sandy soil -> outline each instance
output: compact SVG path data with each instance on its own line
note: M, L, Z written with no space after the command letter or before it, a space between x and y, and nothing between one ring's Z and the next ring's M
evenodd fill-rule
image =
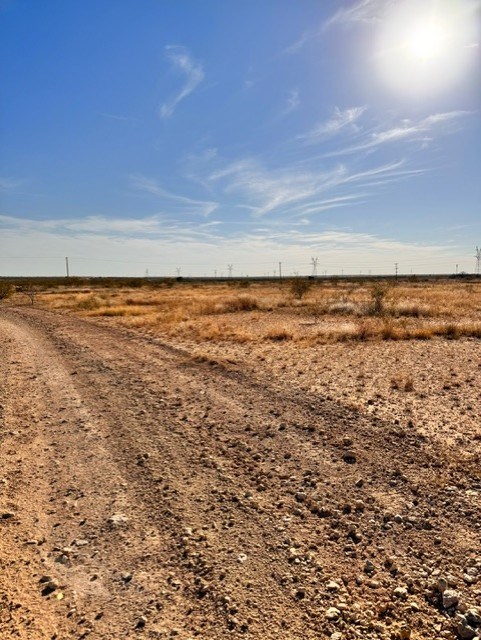
M21 307L0 310L0 637L36 640L144 638L215 639L242 637L264 639L436 639L473 638L481 633L481 535L481 343L473 340L337 345L302 348L291 345L211 345L207 347L157 338L40 309Z

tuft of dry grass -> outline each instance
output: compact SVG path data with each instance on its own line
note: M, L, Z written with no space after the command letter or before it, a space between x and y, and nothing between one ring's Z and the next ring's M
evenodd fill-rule
M390 385L391 389L396 390L407 392L411 392L414 391L414 381L412 376L408 374L399 374L391 378Z

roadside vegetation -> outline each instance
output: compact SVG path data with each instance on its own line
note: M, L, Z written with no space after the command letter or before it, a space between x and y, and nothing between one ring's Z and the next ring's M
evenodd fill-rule
M93 320L119 324L151 333L182 337L196 341L271 341L275 342L294 341L307 345L324 343L384 340L427 340L438 337L448 339L465 337L481 338L481 280L408 281L372 280L368 281L328 280L318 281L296 278L279 282L232 281L192 283L169 279L159 282L118 280L98 281L70 281L61 285L50 282L14 285L8 282L1 282L0 294L5 300L2 304L33 304L62 312L73 313Z

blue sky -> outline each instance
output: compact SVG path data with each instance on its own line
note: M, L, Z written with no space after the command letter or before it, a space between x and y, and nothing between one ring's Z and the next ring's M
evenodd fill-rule
M231 263L234 275L272 275L280 260L284 274L311 274L311 258L318 257L318 273L393 273L396 261L402 273L424 273L473 271L475 246L481 244L480 115L479 0L356 0L352 1L310 0L176 0L69 0L0 0L0 50L3 99L0 115L2 151L0 165L0 275L63 275L66 255L74 275L165 275L222 275Z

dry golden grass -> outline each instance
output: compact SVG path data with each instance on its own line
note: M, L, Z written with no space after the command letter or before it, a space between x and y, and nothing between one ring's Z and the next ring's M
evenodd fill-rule
M252 283L247 290L233 283L177 284L171 287L149 286L138 289L55 289L38 295L37 303L57 310L94 318L101 318L140 330L201 341L292 341L309 345L328 342L382 340L428 340L436 337L454 339L465 336L481 338L481 282L440 281L392 284L380 283L327 282L315 283L300 300L296 297L288 283Z

